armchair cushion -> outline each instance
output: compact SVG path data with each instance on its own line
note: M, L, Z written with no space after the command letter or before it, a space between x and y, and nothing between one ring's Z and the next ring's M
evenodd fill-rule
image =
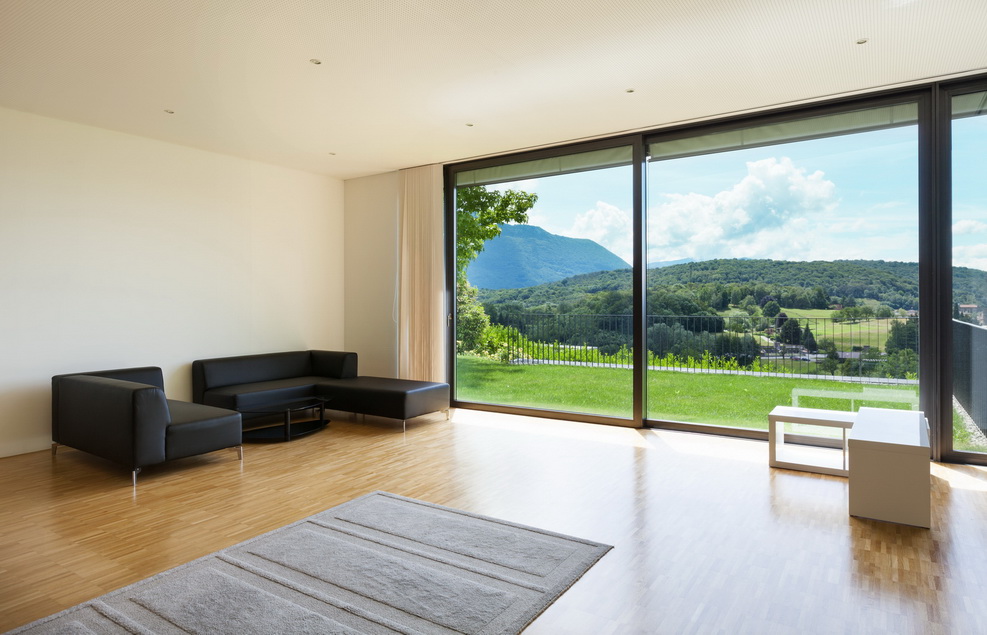
M173 400L167 400L171 416L171 423L167 428L165 436L165 460L171 460L201 454L224 448L238 446L241 442L241 419L239 413L221 408Z

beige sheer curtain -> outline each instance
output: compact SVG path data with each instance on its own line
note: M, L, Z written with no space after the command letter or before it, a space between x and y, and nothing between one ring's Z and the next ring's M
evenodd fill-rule
M442 167L437 165L401 170L400 241L398 370L400 378L446 382L446 331L447 309L445 305L445 270L443 220L443 196Z

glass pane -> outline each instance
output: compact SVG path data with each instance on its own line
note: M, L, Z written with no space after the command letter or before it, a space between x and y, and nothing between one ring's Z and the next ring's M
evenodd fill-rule
M627 164L561 174L550 169L525 180L489 185L460 186L456 190L457 226L457 338L456 400L627 418L632 417L632 306L630 264L632 260L632 167ZM534 199L530 209L506 222L512 200L518 209ZM621 148L619 154L629 157L629 148Z
M953 450L987 453L987 328L985 324L985 309L987 305L987 181L983 176L982 156L987 139L987 92L957 96L953 100L952 144L952 291L953 311L952 330L954 357L953 372Z
M661 159L654 153L648 167L647 215L648 274L647 278L648 418L766 430L768 412L780 405L852 411L864 406L918 410L918 146L913 104L824 118L826 126L813 125L813 120L749 130L738 136L758 143L727 145L724 137L705 154Z

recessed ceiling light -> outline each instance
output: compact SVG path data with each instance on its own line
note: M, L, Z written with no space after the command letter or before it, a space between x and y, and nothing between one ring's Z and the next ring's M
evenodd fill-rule
M175 111L169 109L165 109L164 112L168 114L175 114Z
M315 65L319 65L322 63L321 60L314 58L313 58L309 60L310 62L311 63Z
M861 38L856 41L856 44L861 45L859 44L864 44L868 42L868 38Z
M329 152L328 155L331 156L336 156L336 153L334 152Z
M465 125L468 127L472 127L475 125L472 123L466 123Z
M631 88L629 88L624 91L627 93L634 93L635 91L635 89Z

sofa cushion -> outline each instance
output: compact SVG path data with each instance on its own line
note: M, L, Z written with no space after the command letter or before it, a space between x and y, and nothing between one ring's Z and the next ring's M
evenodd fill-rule
M288 378L232 385L208 390L204 393L203 402L208 405L235 410L249 410L250 408L290 400L316 396L315 385L324 378L309 376Z
M317 388L319 395L331 399L326 405L331 409L405 420L429 413L449 408L449 384L411 380L365 376L361 376L350 379L319 379Z
M309 351L295 351L241 356L193 361L193 385L194 392L220 387L307 376L312 375L311 355ZM199 395L194 395L197 402Z
M233 410L167 399L172 421L166 431L166 458L169 460L206 453L218 449L240 445L242 434L241 415Z
M311 374L326 378L339 379L355 378L357 375L358 355L354 352L311 350L312 368Z

